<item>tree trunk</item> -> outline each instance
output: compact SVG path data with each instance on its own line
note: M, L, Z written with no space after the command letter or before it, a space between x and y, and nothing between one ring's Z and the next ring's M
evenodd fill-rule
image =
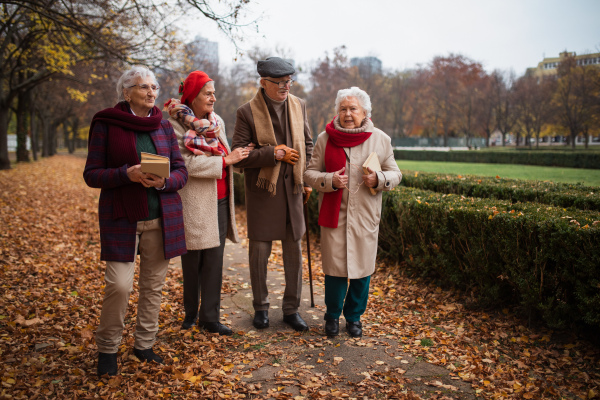
M50 154L48 155L52 156L56 154L57 152L58 133L58 129L59 123L53 123L51 125L49 141L50 143Z
M8 151L8 130L9 108L3 104L0 103L0 170L6 170L11 168L9 156Z
M33 159L35 161L37 161L37 154L39 150L38 147L38 136L37 132L36 119L35 110L31 101L32 96L32 92L30 90L30 103L29 101L30 107L30 117L31 147Z
M16 158L17 162L29 162L29 152L27 148L28 128L28 99L29 97L28 92L20 92L17 98L18 103L17 106L16 118L17 126L16 131L17 141Z
M42 121L42 157L48 157L50 154L50 145L49 141L50 133L49 135L50 129L50 123L47 121Z
M68 125L69 124L65 121L63 124L63 131L65 146L67 147L69 154L73 153L72 147L72 143L70 139L70 131Z

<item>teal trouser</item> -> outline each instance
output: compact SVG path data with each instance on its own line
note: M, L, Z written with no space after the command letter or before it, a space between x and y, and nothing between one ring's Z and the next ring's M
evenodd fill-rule
M360 321L360 318L366 309L368 298L370 280L370 276L358 279L350 279L350 285L348 285L348 278L325 275L325 302L327 309L324 319L338 319L343 312L345 318L347 322L353 322Z

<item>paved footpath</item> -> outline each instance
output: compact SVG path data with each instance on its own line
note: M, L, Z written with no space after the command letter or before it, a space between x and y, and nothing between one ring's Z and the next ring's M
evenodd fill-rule
M281 256L281 248L278 241L273 244L274 255L270 259L268 275L270 310L270 327L259 331L252 326L252 319L254 314L249 276L247 243L235 244L227 241L224 260L224 285L229 285L231 294L223 294L221 320L236 332L244 331L245 335L256 338L255 349L267 351L271 358L247 366L251 373L243 378L250 384L255 385L265 398L270 398L269 393L285 394L287 398L305 398L301 390L321 385L319 395L346 398L372 398L373 388L365 391L371 396L361 396L361 385L382 385L379 380L370 379L376 375L402 376L400 380L386 378L383 385L396 385L398 391L409 389L423 398L474 399L475 395L470 385L450 376L447 369L423 361L403 352L400 340L392 336L384 338L369 336L369 331L376 328L363 320L365 334L362 339L352 339L345 331L345 321L340 318L340 336L331 340L325 336L323 328L324 302L324 292L321 279L315 279L314 288L315 307L311 309L309 282L304 281L300 312L311 329L307 333L296 333L282 321L281 303L285 284ZM323 382L334 382L323 392ZM388 394L375 397L386 398Z

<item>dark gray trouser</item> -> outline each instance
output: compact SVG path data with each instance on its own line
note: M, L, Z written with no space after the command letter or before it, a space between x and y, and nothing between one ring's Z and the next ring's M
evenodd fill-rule
M218 218L220 246L202 250L190 250L185 254L181 256L183 276L183 300L186 319L194 321L197 314L200 322L219 322L223 264L224 249L228 226L229 214L229 200L228 197L218 200ZM201 308L198 314L199 303Z
M282 247L285 278L285 289L283 299L282 310L284 315L289 315L297 312L301 301L302 281L302 261L301 240L294 240L291 225L287 223L286 232L286 239L282 241ZM268 298L267 271L268 260L271 253L272 241L263 241L249 240L249 255L251 283L253 294L253 306L256 311L264 311L269 309L270 304Z

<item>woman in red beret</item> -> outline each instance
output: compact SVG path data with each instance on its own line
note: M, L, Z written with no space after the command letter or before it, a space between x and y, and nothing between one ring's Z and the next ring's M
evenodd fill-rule
M247 157L253 147L239 148L231 152L226 136L224 121L213 111L216 100L214 82L203 70L190 73L180 87L181 100L171 99L165 105L179 142L179 147L188 171L188 181L186 186L179 191L183 204L184 221L187 249L187 253L181 257L184 283L183 299L185 315L182 325L182 329L188 329L196 325L210 332L222 335L232 335L232 330L219 322L224 245L226 237L235 243L239 241L235 219L233 188L233 164Z

